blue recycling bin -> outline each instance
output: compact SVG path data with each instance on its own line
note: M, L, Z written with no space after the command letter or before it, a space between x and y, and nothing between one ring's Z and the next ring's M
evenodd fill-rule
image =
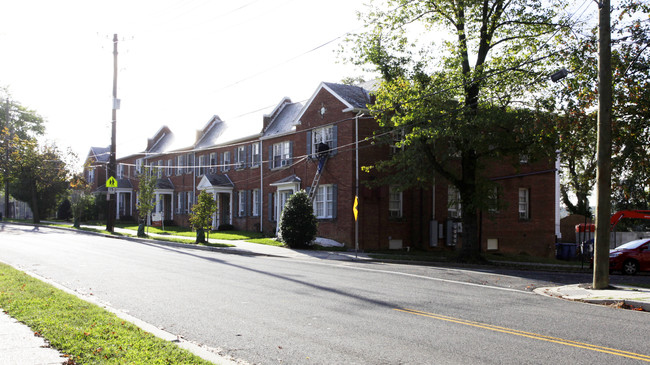
M577 246L573 243L557 243L556 246L556 258L562 260L570 260L576 257Z

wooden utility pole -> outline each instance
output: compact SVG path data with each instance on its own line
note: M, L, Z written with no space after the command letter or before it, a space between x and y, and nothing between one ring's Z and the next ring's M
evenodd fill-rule
M9 151L11 139L11 133L6 136L7 139L5 145L5 151L4 174L4 218L6 219L10 218L9 199L9 168L10 164L9 159ZM5 121L6 127L9 131L11 131L10 118L10 104L8 95L7 94L6 103L6 117Z
M611 138L612 82L611 57L610 1L611 0L602 0L599 4L599 58L598 65L599 69L598 122L597 157L597 192L596 225L593 281L592 288L597 289L606 289L609 285L609 259L611 200L611 153L612 149Z
M118 108L117 89L117 57L118 53L117 51L118 39L117 34L114 34L113 41L114 45L114 49L113 53L114 57L113 95L112 119L111 138L110 159L109 157L108 173L107 180L111 177L117 178L116 173L116 112ZM108 202L107 223L106 230L112 233L114 230L117 208L116 207L116 194L108 194Z

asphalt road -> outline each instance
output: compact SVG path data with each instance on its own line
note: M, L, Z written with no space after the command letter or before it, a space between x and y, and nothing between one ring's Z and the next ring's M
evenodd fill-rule
M493 271L434 267L249 256L174 248L43 228L33 232L30 227L5 225L0 232L0 261L34 273L122 310L135 317L195 342L222 349L224 353L249 363L276 364L585 364L599 363L634 364L650 361L649 341L650 314L549 298L530 293L533 288L577 279L583 281L581 276L513 271Z

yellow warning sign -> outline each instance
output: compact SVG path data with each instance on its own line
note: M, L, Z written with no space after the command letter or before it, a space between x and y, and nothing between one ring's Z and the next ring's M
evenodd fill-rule
M117 188L118 184L117 180L112 176L108 178L106 182L106 187L109 188Z
M358 198L356 195L355 198L353 206L353 211L355 219L356 222L358 215L358 208L357 210L358 204Z

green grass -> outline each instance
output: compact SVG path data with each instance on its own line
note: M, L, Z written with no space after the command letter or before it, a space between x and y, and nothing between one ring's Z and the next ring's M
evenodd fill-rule
M284 247L285 245L284 243L275 239L271 238L257 238L253 239L247 239L246 241L248 242L273 246Z
M211 231L209 234L209 238L213 239L232 240L244 240L255 239L263 237L262 233L257 232L241 231ZM177 226L168 226L163 230L162 228L149 226L144 229L149 234L156 234L191 237L196 237L196 232L189 228ZM137 231L138 225L117 224L116 227ZM208 235L206 232L206 238Z
M56 349L66 354L77 364L211 364L172 343L158 338L121 319L114 314L33 278L4 264L0 264L0 307L12 317L26 324L36 333L44 337Z

